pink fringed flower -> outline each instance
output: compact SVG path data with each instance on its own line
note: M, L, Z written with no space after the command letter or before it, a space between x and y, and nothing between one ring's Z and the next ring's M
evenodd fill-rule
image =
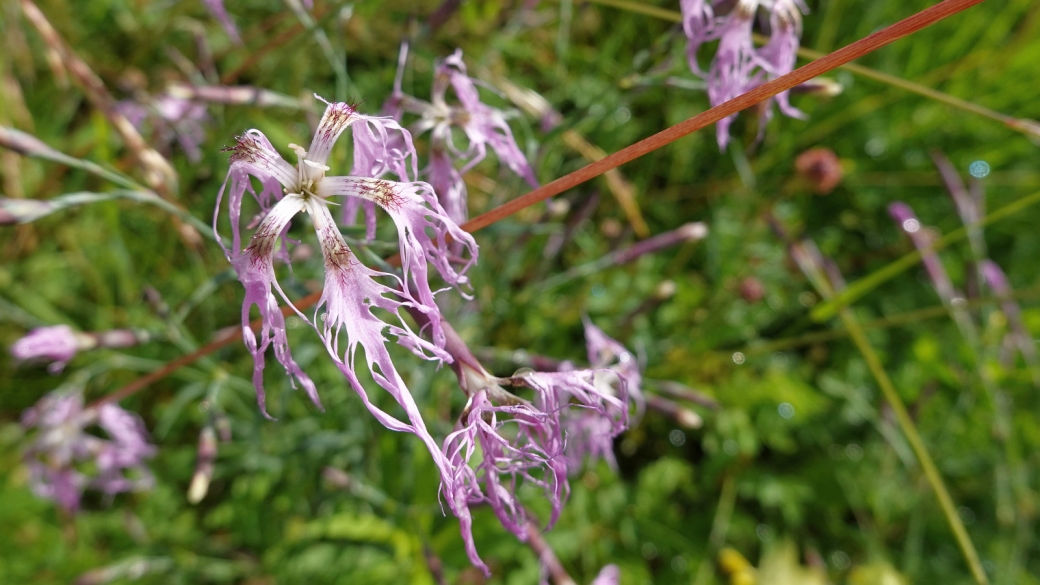
M570 459L567 455L567 443L570 438L563 420L573 411L584 411L603 420L599 428L608 442L628 426L627 392L623 378L616 392L605 392L594 383L598 375L613 375L605 370L578 370L563 372L531 372L508 379L495 379L473 360L455 357L463 365L457 370L470 398L454 432L444 440L444 452L451 464L453 476L451 486L457 493L455 500L472 504L487 503L505 527L522 541L528 538L530 520L517 495L520 485L528 485L541 489L552 510L548 526L554 525L569 494ZM459 514L463 539L471 563L488 571L477 553L467 510L464 516ZM530 388L535 394L531 402L516 398L501 388L500 383ZM479 455L479 462L471 463Z
M283 317L272 289L302 318L315 327L334 360L373 413L388 427L418 432L418 427L396 421L372 406L354 374L354 355L359 343L363 347L374 378L409 411L410 396L389 360L383 330L397 337L399 343L426 359L451 360L441 349L445 340L428 275L430 265L452 286L466 285L465 271L475 262L477 248L474 239L448 218L426 182L397 182L363 176L327 176L327 161L334 143L349 126L363 129L355 132L355 169L374 174L390 171L406 177L415 174L415 156L410 135L393 120L362 115L347 103L329 103L308 150L290 144L299 159L296 167L284 161L260 130L249 130L232 149L230 172L219 196L214 219L214 231L226 190L232 229L232 248L224 250L247 291L242 313L244 340L254 358L254 380L261 409L266 413L262 376L266 349L273 346L276 358L316 405L321 406L314 384L293 360L287 341ZM291 219L302 211L310 215L323 253L326 271L325 290L313 323L297 310L278 285L273 266L278 238L286 233ZM369 270L356 260L327 209L334 196L372 203L387 212L398 228L403 277ZM248 246L242 250L240 225L243 195L248 191L258 201L263 217ZM398 311L405 307L438 317L431 320L432 345L407 327ZM469 254L459 269L452 265L448 252L449 238ZM256 305L262 320L259 340L249 327L249 308ZM388 310L394 324L386 323L372 313L373 308ZM339 333L345 327L347 334L346 354L340 354ZM389 280L392 287L376 281L377 276ZM262 188L257 192L251 179L256 179Z
M383 109L399 120L405 112L422 116L412 127L415 134L431 131L430 161L424 172L451 218L460 224L468 218L466 186L461 176L487 157L488 146L515 173L526 180L533 187L538 187L538 182L522 151L517 144L503 112L482 103L477 88L477 82L468 76L460 49L436 66L430 102L403 94L401 87L401 78L408 48L403 45L393 94ZM460 128L466 137L466 148L457 148L452 137L452 127ZM447 90L451 87L460 105L448 105Z
M614 470L617 466L613 450L613 438L618 435L617 422L627 416L628 400L634 401L639 417L645 409L645 401L641 391L641 375L637 360L623 345L608 336L586 318L584 324L589 363L595 368L593 382L602 395L614 397L625 397L626 404L620 409L612 402L604 404L605 409L570 409L563 414L562 423L567 437L566 452L571 474L578 472L586 459L603 459Z
M226 190L232 227L232 249L224 249L246 290L242 313L244 341L254 358L254 381L261 410L266 414L262 375L266 349L273 345L275 357L320 408L316 387L290 355L279 298L316 329L332 359L373 416L391 430L415 434L428 448L442 478L442 495L465 527L470 523L465 493L457 485L451 462L427 430L418 407L391 360L384 333L394 336L398 343L424 359L452 362L452 356L444 350L445 339L441 318L428 279L431 265L449 285L457 287L468 283L465 273L476 260L477 248L474 239L447 216L429 184L415 181L415 153L410 134L391 119L366 116L347 103L329 103L308 150L291 144L299 159L296 167L283 160L260 130L249 130L232 149L232 168L218 198L214 229ZM285 234L291 220L301 211L310 215L324 258L325 287L312 321L295 308L280 287L273 271L277 240ZM388 213L398 229L402 276L371 270L356 259L340 232L328 207L334 197L376 206ZM375 405L357 377L355 359L360 345L373 380L391 395L404 412L406 420L400 420ZM353 172L361 176L326 176L328 158L334 143L348 127L353 130L354 148ZM262 218L247 248L241 249L241 203L247 190L260 205ZM401 315L402 308L420 316L433 342L426 341L410 328ZM248 325L251 306L258 306L262 322L259 340ZM469 258L449 257L449 242ZM400 177L401 182L375 178L388 172ZM388 323L372 312L377 309L391 319ZM345 345L339 344L343 331L346 335ZM261 185L256 192L253 178Z
M22 425L28 430L35 430L35 437L24 458L29 469L32 489L38 496L53 500L69 513L78 509L82 492L86 489L95 489L110 495L123 492L149 489L153 482L152 475L142 461L155 455L155 448L147 442L144 426L138 417L113 404L104 404L97 408L85 408L80 394L49 394L22 415ZM86 430L96 424L108 438L103 438ZM92 466L93 472L86 471Z
M802 15L807 9L802 0L738 0L734 2L722 0L680 0L684 31L688 39L688 59L690 68L695 74L705 76L697 60L697 51L703 43L718 39L719 46L707 74L708 94L711 105L716 106L751 90L765 81L785 74L793 70L801 33ZM751 37L754 20L760 9L768 16L770 38L764 46L756 49ZM717 139L721 149L725 149L730 137L729 128L736 115L724 119L717 124ZM781 112L790 117L803 118L804 114L789 104L787 91L775 97ZM772 115L771 100L763 111L759 134Z
M132 124L140 130L149 125L153 139L165 146L176 142L191 162L198 162L203 155L200 146L206 139L205 125L210 121L204 104L169 94L163 94L147 101L125 100L118 102L117 108Z

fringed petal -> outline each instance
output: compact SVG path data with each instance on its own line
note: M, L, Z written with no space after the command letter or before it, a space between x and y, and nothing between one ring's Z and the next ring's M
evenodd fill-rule
M304 200L296 195L287 195L267 215L253 236L250 245L242 253L232 257L232 262L245 289L245 297L242 310L243 339L254 360L254 371L253 380L257 393L258 404L265 417L271 418L266 409L266 395L263 384L263 375L266 349L273 345L276 358L285 369L290 378L300 383L310 398L318 407L322 408L314 384L292 358L287 339L285 321L271 287L276 287L286 303L291 305L278 285L272 265L275 242L293 216L304 208ZM255 305L259 309L261 320L259 339L250 326L250 308Z

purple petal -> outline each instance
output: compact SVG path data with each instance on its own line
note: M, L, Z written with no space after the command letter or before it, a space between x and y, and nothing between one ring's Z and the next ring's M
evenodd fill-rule
M151 486L151 475L143 460L154 455L156 449L146 441L144 427L139 418L113 404L106 404L96 409L84 409L81 394L52 394L46 396L22 415L22 422L27 431L34 431L32 441L25 455L33 491L40 497L51 499L71 513L78 508L82 490L92 488L111 494L133 490L146 489ZM107 439L87 431L88 426L98 424L108 435Z
M771 32L769 40L758 52L770 79L784 75L793 71L800 43L801 27L801 15L799 10L807 11L800 0L798 2L790 1L777 1L770 16ZM784 91L774 97L783 115L800 119L806 118L805 114L790 104L788 91Z
M705 0L680 0L680 7L684 32L688 39L687 56L690 70L699 75L703 75L696 58L696 54L700 46L713 38L715 19L712 3Z
M307 159L323 166L327 161L332 148L339 136L352 124L363 117L357 113L355 106L344 102L328 102L319 97L314 96L328 104L313 137L310 147L307 151Z
M51 371L60 371L65 365L77 352L83 344L75 332L68 325L58 325L34 329L13 344L11 348L12 355L19 360L31 360L40 359L52 361Z
M390 173L402 181L408 181L417 176L417 166L415 150L411 134L396 121L388 117L360 116L352 128L354 147L354 161L350 175L378 178Z
M521 483L542 487L554 510L554 521L569 489L566 478L566 462L562 452L563 442L556 431L555 416L528 405L495 406L488 400L486 391L478 391L471 399L460 427L444 440L444 452L454 468L453 480L458 489L464 490L466 501L471 504L488 503L503 525L521 540L526 540L528 521L524 508L516 498L516 491ZM469 524L459 523L471 562L487 571L479 558ZM484 456L475 468L469 464L479 448Z
M930 237L910 207L902 202L894 202L888 208L890 214L896 221L911 240L915 247L921 254L925 269L943 303L949 305L959 296L942 263L934 248Z
M537 188L539 184L523 153L518 146L502 112L485 104L481 101L474 81L466 73L461 50L457 49L455 53L444 60L437 69L438 74L446 74L466 114L460 124L470 141L470 151L476 150L472 158L463 168L461 172L465 172L486 156L486 145L490 145L500 160L506 164L512 171L526 180L530 186Z
M446 213L451 220L459 224L463 223L468 219L467 188L461 174L455 167L451 159L445 149L433 147L430 152L429 163L424 172Z
M402 270L419 304L430 312L437 310L428 279L428 265L432 265L448 284L457 287L469 283L464 273L476 262L477 246L473 237L448 218L429 184L421 182L403 183L355 177L326 177L318 188L320 196L349 195L373 201L389 213L398 229ZM448 242L449 236L453 242L460 243L469 256L459 270L453 266L451 252ZM438 320L433 320L431 326L433 339L439 347L443 346L444 339Z
M758 82L753 78L756 68L755 55L751 37L752 19L753 14L746 13L741 2L724 22L719 33L720 42L708 75L708 95L711 106L717 106L742 94L754 87ZM720 148L724 150L729 140L729 127L736 118L736 114L721 120L717 125L717 138Z
M213 228L216 239L220 242L226 256L229 260L241 250L241 217L243 197L247 190L259 204L261 213L266 213L272 202L280 200L284 190L295 186L298 176L298 170L283 159L275 150L267 138L259 130L251 130L236 138L236 145L225 150L232 152L229 173L218 194L214 211ZM233 237L231 249L224 247L218 231L217 226L225 191L228 193L228 208ZM255 176L261 183L261 191L257 194L251 180Z
M266 409L266 396L263 385L264 356L267 348L273 345L276 358L292 379L299 382L315 405L322 409L314 384L292 358L287 339L285 321L272 290L273 285L288 305L292 306L278 285L272 265L275 242L293 216L304 208L304 200L297 195L286 195L267 215L255 233L248 248L241 253L233 255L231 260L245 289L245 297L242 310L243 339L254 360L254 371L253 380L257 393L258 404L265 417L271 418ZM250 308L255 305L258 309L262 320L259 341L250 326Z

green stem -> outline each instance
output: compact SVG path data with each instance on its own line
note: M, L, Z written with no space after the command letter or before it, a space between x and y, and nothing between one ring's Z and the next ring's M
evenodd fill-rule
M928 482L936 496L942 510L976 582L980 585L987 585L988 581L976 551L938 470L926 448L906 408L859 323L849 308L843 306L838 313L850 337L860 352L879 386L885 399L893 410L899 424L922 468Z

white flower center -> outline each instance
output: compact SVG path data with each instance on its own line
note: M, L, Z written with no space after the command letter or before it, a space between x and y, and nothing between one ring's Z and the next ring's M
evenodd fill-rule
M323 164L307 159L307 151L299 145L289 143L289 147L297 153L299 161L298 163L297 194L306 199L310 196L317 197L318 185L330 168Z

